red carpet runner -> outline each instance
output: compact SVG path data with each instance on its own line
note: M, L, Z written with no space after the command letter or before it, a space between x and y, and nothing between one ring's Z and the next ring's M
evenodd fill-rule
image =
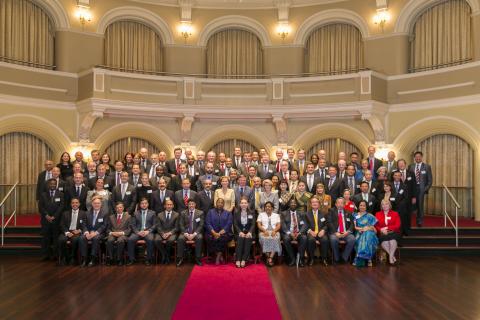
M269 319L282 319L275 297L266 268L263 264L250 265L243 269L238 269L231 263L227 265L216 266L207 264L201 267L195 266L191 274L173 315L173 319L207 319L211 320L218 319Z

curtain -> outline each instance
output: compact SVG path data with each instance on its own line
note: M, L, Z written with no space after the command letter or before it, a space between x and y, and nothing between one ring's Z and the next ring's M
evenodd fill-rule
M462 209L458 212L460 216L469 217L474 217L473 206L473 151L469 144L457 136L453 135L444 134L432 136L424 140L417 145L416 150L422 151L425 163L431 164L432 169L433 183L425 202L425 212L432 214L442 215L443 211L443 191L442 184L445 184L456 198ZM447 210L451 215L455 213L453 203L449 200L447 200Z
M263 73L263 54L261 42L256 35L248 31L233 29L228 29L216 33L210 37L207 43L207 73L212 77L218 76L247 75L259 75Z
M361 33L355 26L347 24L337 23L323 26L312 32L307 41L306 46L306 55L305 60L307 73L325 73L329 74L357 72L364 67L364 45Z
M147 148L149 154L156 153L160 151L158 147L144 139L133 137L127 137L129 138L124 138L116 141L111 144L106 148L105 152L109 154L112 162L116 160L123 160L125 155L127 152L138 153L142 147Z
M329 139L321 140L307 150L306 156L308 160L312 154L316 154L318 150L322 150L322 149L326 151L326 157L327 161L332 163L336 163L338 159L338 153L342 151L346 153L348 159L351 152L357 152L359 155L359 159L363 159L363 155L359 148L353 144L345 140L338 138L333 138Z
M49 146L42 140L30 134L21 132L13 132L0 137L0 169L2 173L0 177L0 202L8 191L11 186L18 181L22 185L17 188L17 213L22 214L32 214L38 211L36 203L36 185L38 174L44 170L44 162L47 160L53 160L56 165L59 159L52 159L53 153ZM12 212L14 207L13 196L6 203L6 214Z
M162 45L160 36L153 30L149 27L140 23L132 21L117 21L108 26L105 35L104 43L105 51L104 62L106 66L125 71L142 71L161 72L163 69Z
M0 0L0 56L4 61L36 67L52 68L54 62L54 36L55 32L53 23L46 12L30 1L26 0Z
M468 3L464 0L449 0L428 9L419 17L414 26L410 47L410 71L420 71L427 69L436 68L453 64L465 62L472 57L471 9Z
M208 148L209 152L210 150L214 151L217 155L221 152L225 153L227 157L233 157L234 152L234 148L238 146L239 147L241 148L242 152L249 152L258 151L257 147L254 146L254 145L247 141L239 139L229 139L218 142L209 149Z

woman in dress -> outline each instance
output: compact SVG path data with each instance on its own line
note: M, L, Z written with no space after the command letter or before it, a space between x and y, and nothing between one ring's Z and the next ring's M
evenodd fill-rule
M310 198L312 197L312 194L306 191L306 185L304 181L300 181L297 186L297 190L294 195L294 197L297 202L298 208L297 206L297 211L306 213L310 202Z
M273 212L278 213L279 207L279 200L278 193L273 191L272 188L273 185L271 180L267 179L263 181L263 191L261 192L260 193L259 212L264 211L265 211L264 206L267 202L271 202L274 206Z
M355 213L356 207L354 201L352 201L351 197L351 193L349 189L345 189L343 193L343 198L345 199L345 203L344 210L353 214L354 211Z
M99 196L101 199L102 204L101 208L102 212L103 212L108 215L113 209L113 205L111 201L112 196L110 191L104 188L104 180L102 179L97 179L94 190L90 190L87 192L87 196L86 201L87 210L90 210L92 207L92 201L94 197Z
M289 208L289 202L292 197L293 193L288 190L288 183L285 179L280 182L278 193L279 199L279 209L281 213Z
M224 262L223 252L225 251L228 242L232 240L232 214L224 209L224 200L220 198L215 203L215 207L209 210L205 221L206 235L206 240L209 254L216 254L215 264L218 265Z
M328 214L329 209L331 208L331 196L326 194L325 192L325 188L324 184L320 183L319 182L316 186L316 196L319 200L320 201L320 205L319 209L322 214L324 215Z
M367 204L365 200L361 200L358 204L358 212L353 215L356 233L356 239L355 246L356 256L353 265L360 267L364 267L366 262L370 268L372 265L372 259L375 254L378 243L375 226L377 219L371 214L367 212Z
M137 203L139 204L141 199L144 198L148 199L149 205L150 208L152 204L152 195L155 188L150 184L150 181L147 173L141 173L140 178L141 186L137 186L136 189L137 199Z
M260 213L257 219L257 225L259 229L259 241L262 248L262 252L266 255L266 265L270 267L274 265L273 260L276 254L281 255L280 231L281 225L280 215L274 212L274 204L269 201L264 204L264 211Z
M130 152L127 152L124 157L124 161L123 162L124 166L124 170L130 173L131 173L132 168L134 163L133 160L134 154Z
M372 187L371 192L375 197L376 199L380 199L382 196L384 189L384 183L388 180L387 177L387 168L383 166L377 170L377 174L375 180L374 178L375 176L372 177Z
M61 156L60 161L57 165L57 166L60 170L61 173L60 176L62 180L66 181L68 177L74 176L73 175L73 166L71 162L71 158L69 153L67 152L63 152Z
M248 261L254 237L255 225L254 213L249 207L249 202L247 197L241 197L239 208L235 209L233 220L234 234L236 242L236 261L235 263L237 268L244 268L246 264L246 261Z
M390 265L396 265L395 253L397 249L399 243L401 239L401 221L398 213L392 210L390 201L385 199L381 201L381 211L377 212L376 215L378 222L375 226L382 249L388 254L389 260Z
M226 176L222 176L220 179L220 188L215 190L214 197L214 202L215 204L218 199L223 199L224 201L224 210L228 211L228 212L232 213L234 208L235 208L235 193L233 189L229 188L229 183L230 179Z

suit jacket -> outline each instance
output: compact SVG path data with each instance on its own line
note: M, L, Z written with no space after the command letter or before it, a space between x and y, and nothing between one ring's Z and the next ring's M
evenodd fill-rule
M323 216L319 209L318 213L318 217L317 221L318 229L319 231L324 230L327 234L328 230L328 224L329 226L328 218L328 214L327 216ZM307 232L311 230L315 232L315 222L313 214L313 211L309 210L306 215L305 219L307 226Z
M300 181L302 181L305 183L306 187L306 191L313 194L316 194L316 185L319 183L323 183L323 182L320 178L317 171L315 171L315 172L313 175L313 183L311 188L309 187L308 182L307 175L300 177Z
M377 205L375 196L371 194L369 194L368 197L368 201L367 212L372 213L372 215L375 210L376 206ZM361 192L355 195L351 198L352 200L355 204L357 208L360 201L363 200L363 197Z
M102 235L105 233L107 227L108 221L108 216L104 211L100 210L97 216L97 219L93 225L93 221L94 216L93 212L94 212L93 208L86 212L86 218L82 226L82 231L83 233L88 231L89 232L95 231Z
M192 225L192 235L193 233L202 234L203 232L204 225L204 221L205 219L204 214L201 210L195 209L193 216ZM189 210L185 210L181 212L181 213L178 220L178 225L179 233L181 234L188 233L189 225L190 224L189 217Z
M105 175L104 180L104 189L106 189L110 191L112 191L114 186L115 181L109 176ZM94 190L96 185L97 179L98 181L98 175L97 177L89 179L88 184L88 186L90 190Z
M67 188L75 184L74 181L73 176L70 176L66 178L65 183ZM88 185L88 180L85 176L84 174L83 179L83 184Z
M57 190L61 192L65 197L66 188L67 190L67 185L65 181L60 178L59 178L57 186ZM45 192L49 191L49 189L48 185L46 181L44 181L41 187L41 192Z
M373 170L372 174L375 178L377 174L376 173L378 169L382 166L383 166L383 161L377 158L374 158L374 172ZM368 169L370 170L370 164L368 156L366 159L369 163Z
M45 219L46 215L54 216L58 224L61 217L61 214L64 209L64 194L57 189L54 192L53 197L50 196L50 192L43 192L40 199L39 204L39 209L42 219Z
M267 179L271 179L276 172L275 168L276 167L271 164L268 165L267 170L266 172L265 169L263 162L257 167L257 175L263 180Z
M74 185L70 185L66 188L65 197L65 208L69 210L70 208L71 210L71 199L77 197L76 186ZM83 185L81 189L80 196L78 197L80 201L80 210L87 211L86 202L88 190L87 185Z
M40 201L41 194L44 190L44 185L46 181L46 170L40 172L37 178L36 191L36 200L39 201Z
M329 186L331 177L327 177L329 178L325 180L325 193L331 196L332 200L332 203L335 203L336 199L341 196L342 192L341 188L342 184L342 181L337 177L335 177L335 180L331 186Z
M142 172L146 172L146 170L151 164L151 160L149 159L145 159L146 161L146 165L144 165L144 161L142 158L140 162L140 167L142 170Z
M292 223L291 214L290 209L286 210L281 213L282 227L282 233L287 234L289 234L291 229ZM298 228L300 234L306 234L308 228L305 217L305 213L303 212L296 211Z
M187 205L186 204L185 206L183 189L175 192L174 196L174 200L176 211L181 212L187 209ZM196 191L190 190L189 197L189 199L194 199L198 207L198 199ZM212 193L212 197L213 199L213 195Z
M324 167L326 168L321 169L319 168L314 171L314 173L316 173L318 175L321 180L325 180L328 176L328 167ZM323 169L324 174L323 175L323 179L322 179L322 175L321 173Z
M175 192L182 189L182 179L180 175L177 175L173 177L170 182L170 189L174 191ZM196 178L191 176L190 177L187 173L186 178L188 178L190 180L191 188L194 187L194 182L195 184Z
M254 195L252 190L247 184L244 188L243 186L243 196L247 198L251 209L253 210L254 208ZM238 185L234 188L235 196L235 206L238 207L242 196L240 191L240 187Z
M62 233L64 233L70 231L70 227L72 216L72 210L70 209L63 212L61 222L60 229ZM75 230L82 230L82 225L86 219L86 213L84 210L80 210L79 209L76 223Z
M274 174L278 177L279 181L285 180L284 179L283 172L278 172L280 173L276 173ZM290 171L288 171L288 182L290 179Z
M133 177L133 174L131 174L129 180L129 184L133 185L135 187L141 187L142 185L141 181L140 177L141 179L141 174L138 175L138 178L136 184ZM156 183L155 185L157 185Z
M158 186L158 181L162 178L165 180L166 184L166 188L170 190L172 190L171 186L171 182L172 178L169 174L164 174L166 175L160 176L161 177L156 176L150 179L150 185L154 186Z
M409 170L413 175L413 180L414 180L413 184L415 193L422 192L428 193L428 191L432 185L433 181L431 166L427 164L422 162L420 168L419 183L417 183L416 178L416 163L412 164L409 166Z
M397 160L394 160L390 169L389 171L388 164L388 160L383 162L383 167L384 165L387 169L387 173L389 173L389 174L397 169Z
M162 234L165 233L170 232L173 234L177 234L179 230L180 216L179 212L173 211L172 210L171 215L169 220L167 220L166 213L166 211L162 211L156 215L156 224L155 229L158 234Z
M128 185L125 192L125 195L122 199L121 186L122 185L118 185L114 187L112 194L112 204L114 208L116 204L116 203L120 201L124 203L124 209L131 215L134 213L136 204L137 204L137 194L136 189L133 185L129 184Z
M109 216L108 220L107 231L107 235L111 232L124 232L124 235L128 237L131 233L132 232L131 219L133 219L130 214L127 213L129 212L123 212L120 225L117 225L117 214L115 213Z
M306 168L308 161L305 159L303 163L303 172L300 172L300 160L296 159L293 163L292 169L297 171L299 176L303 176L306 172Z
M137 210L132 217L131 224L132 231L134 234L138 234L142 229L142 212L141 210ZM156 215L154 211L149 209L148 208L146 215L145 225L145 229L144 230L151 232L155 231L156 225Z
M338 212L338 208L334 207L329 210L329 234L333 234L336 233L339 227ZM351 213L344 210L343 209L344 216L345 232L349 232L353 234L354 230L354 221L353 217Z
M163 201L161 200L160 195L160 189L153 191L151 198L151 206L150 208L158 214L159 213L163 211L164 211L164 201L168 198L173 201L174 201L174 192L170 190L166 189L163 191L165 191Z
M175 158L166 161L166 166L167 172L171 174L175 174L176 176L177 172L176 160ZM184 160L180 160L181 163L185 163L185 161Z
M208 197L205 190L204 190L197 193L197 200L198 200L197 204L197 208L206 214L211 209L214 207L214 191L211 191L211 198Z
M252 235L252 237L255 237L255 225L256 221L254 211L252 210L247 209L247 224L243 225L241 222L241 211L239 208L235 208L237 209L234 209L233 218L233 225L234 233L237 237L238 236L240 232L248 233L249 231Z
M203 190L203 182L207 179L207 175L206 174L199 177L196 183L197 190L198 192ZM213 174L211 176L212 185L211 190L214 191L219 187L219 178L221 178L217 175Z
M340 189L342 193L346 189L350 189L349 182L349 178L346 174L341 182L341 184ZM357 182L354 175L353 177L352 175L353 192L354 193L350 195L352 196L358 192L357 186Z

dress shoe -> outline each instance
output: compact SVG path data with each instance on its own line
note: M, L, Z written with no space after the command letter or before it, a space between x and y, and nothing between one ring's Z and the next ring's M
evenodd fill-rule
M326 259L322 259L322 263L324 266L328 266L328 263Z
M178 259L178 260L176 264L177 267L180 267L183 263L183 258L182 258Z
M203 266L203 265L200 259L196 258L195 260L195 264L199 266Z
M146 266L150 266L151 265L151 261L148 259L146 259L144 263L145 263Z
M61 258L63 259L60 259L59 264L58 262L59 266L63 266L67 265L66 259L65 258Z
M92 267L95 266L95 263L93 259L88 263L88 267Z
M126 266L130 266L134 264L136 262L133 260L129 260L126 264Z
M303 261L299 261L299 262L298 266L303 268L304 266L305 268L305 265Z
M314 259L310 258L308 262L308 266L313 266L314 264Z
M169 257L165 258L164 263L166 265L170 264L170 262L171 262L169 258L167 258Z
M417 223L417 227L420 228L422 228L422 224L421 223Z
M288 264L289 267L294 267L296 265L294 260L292 259Z
M112 264L112 260L108 258L107 258L106 262L106 266L111 266Z
M85 258L81 260L83 261L82 262L80 266L81 267L83 268L87 266L87 259Z
M120 259L117 264L119 266L123 266L124 264L123 260Z

